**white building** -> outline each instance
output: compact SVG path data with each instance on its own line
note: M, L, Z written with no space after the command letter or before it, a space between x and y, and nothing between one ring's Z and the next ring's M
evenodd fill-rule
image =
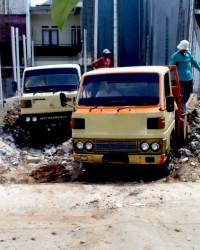
M30 7L30 36L34 46L34 55L33 53L34 58L33 62L34 66L41 65L49 64L66 63L77 63L83 66L82 50L81 27L81 12L82 2L76 5L76 6L71 12L66 21L62 30L59 30L55 23L53 21L51 17L51 1L48 1L40 5L36 5L35 7ZM27 45L31 47L31 44Z

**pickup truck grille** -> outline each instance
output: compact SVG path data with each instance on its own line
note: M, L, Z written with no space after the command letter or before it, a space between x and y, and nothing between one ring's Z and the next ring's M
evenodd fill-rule
M104 152L112 150L112 151L117 152L137 152L137 141L135 140L126 141L124 140L109 140L109 142L104 140L96 140L96 146L95 144L96 152Z

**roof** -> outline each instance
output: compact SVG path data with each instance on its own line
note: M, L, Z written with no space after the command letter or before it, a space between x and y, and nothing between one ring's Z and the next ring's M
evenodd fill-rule
M80 70L80 66L77 64L56 64L54 65L45 65L41 66L29 67L25 68L25 71L29 71L41 69L48 69L63 68L75 68L79 70Z
M10 14L10 15L14 14L18 14L18 15L22 14L26 14L26 10L28 2L28 0L0 0L0 14L6 15Z
M42 6L51 5L52 4L52 0L48 0L46 1L39 5ZM80 0L80 2L75 6L78 7L82 7L82 0Z
M52 4L52 0L48 0L43 3L39 5L51 5Z
M170 69L166 66L132 66L128 67L124 67L108 68L106 68L93 70L84 74L84 76L88 75L101 74L105 74L122 73L154 73L165 74Z

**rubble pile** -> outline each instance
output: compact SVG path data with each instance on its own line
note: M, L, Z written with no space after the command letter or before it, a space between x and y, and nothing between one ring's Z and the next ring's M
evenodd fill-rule
M200 103L199 101L197 106L192 110L188 111L187 117L188 125L188 135L184 147L178 149L179 155L179 159L177 159L176 158L174 167L171 172L171 173L168 178L168 180L173 178L173 179L186 182L189 181L194 181L192 182L200 181Z
M4 125L9 126L16 126L18 122L18 118L20 113L19 100L19 98L17 97L13 97L8 99L4 103Z
M73 163L72 153L71 140L65 142L61 144L56 146L50 144L41 149L37 149L25 147L18 147L15 142L11 134L5 133L1 129L0 134L1 135L0 142L0 183L27 183L42 182L65 181L72 181L77 178L78 173L79 175L80 168L79 164Z
M4 122L0 129L0 183L26 183L43 182L64 181L73 181L78 176L80 165L73 162L72 154L72 150L71 139L65 142L58 145L50 144L45 145L41 148L31 148L28 144L22 145L17 144L15 139L20 130L18 123L19 113L20 115L19 101L18 97L14 97L6 100L4 107ZM22 139L25 141L25 138Z

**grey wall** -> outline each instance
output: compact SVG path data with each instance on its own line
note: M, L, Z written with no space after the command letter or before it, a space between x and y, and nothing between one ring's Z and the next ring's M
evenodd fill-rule
M158 65L167 64L172 53L173 53L177 50L176 46L178 45L179 41L184 39L188 39L189 25L189 0L183 0L182 8L179 8L180 1L178 0L169 1L161 0L152 0L153 8L152 25L153 29L152 36L152 65Z
M189 0L183 0L182 8L180 8L180 0L172 0L168 1L164 0L118 0L118 66L145 65L161 65L168 64L171 55L176 49L178 42L183 39L188 39L189 25ZM98 57L102 55L102 49L107 48L113 52L113 0L99 0L98 13L99 17L98 24ZM83 28L87 28L88 42L88 51L93 54L94 46L94 0L83 0L83 14L82 18Z

